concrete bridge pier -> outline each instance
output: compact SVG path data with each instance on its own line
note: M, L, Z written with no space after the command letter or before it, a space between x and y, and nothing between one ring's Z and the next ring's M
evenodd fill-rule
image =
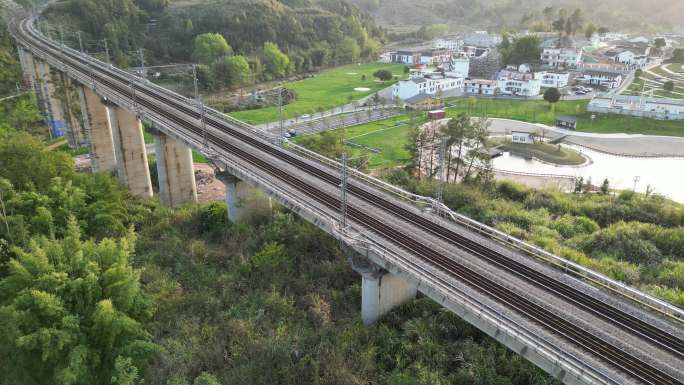
M157 129L153 128L152 131L155 137L155 148L159 187L160 200L163 205L169 207L176 207L188 202L197 202L197 193L195 177L193 166L192 151L187 145L165 134Z
M408 302L416 297L417 293L416 286L390 273L381 267L372 262L368 258L348 249L349 258L351 262L353 270L362 275L362 299L361 314L362 320L365 325L371 325L377 322L381 317L389 312L394 308Z
M228 218L231 223L240 223L259 215L272 212L272 202L270 198L260 191L226 171L220 171L215 174L216 178L223 182L226 190L226 202L228 213Z
M146 148L144 140L143 130L141 121L135 115L124 108L116 106L109 110L111 130L112 130L118 176L122 183L127 186L131 194L140 197L152 197L153 193Z
M66 134L68 130L66 124L64 107L57 91L50 67L46 62L39 60L35 60L34 62L36 66L40 87L45 98L46 111L50 128L53 136L62 136Z
M244 184L239 178L225 171L216 172L216 177L224 184L226 192L225 195L225 199L228 215L228 220L232 223L239 223L244 216L244 211L242 205L243 196L245 191Z
M36 60L30 52L19 47L18 49L20 62L27 82L30 89L35 95L40 112L44 119L47 126L50 126L48 116L48 109L45 104L45 97L43 91L44 91L39 80L38 70Z
M90 139L91 155L91 165L93 172L114 172L117 168L117 161L115 152L113 134L109 119L108 107L98 95L92 90L85 86L79 86L79 93L81 109L83 114L85 129Z

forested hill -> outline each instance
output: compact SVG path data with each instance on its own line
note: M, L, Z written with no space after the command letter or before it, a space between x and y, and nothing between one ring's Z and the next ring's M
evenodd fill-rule
M487 28L492 29L521 27L525 15L540 14L545 7L551 6L570 10L580 8L596 23L613 29L640 30L652 30L665 29L683 25L684 0L541 0L425 0L421 1L407 0L349 0L360 8L372 14L379 23L396 28L438 23L448 23L454 30L472 28Z
M48 15L53 23L60 23L86 32L90 40L106 38L111 41L116 60L120 65L131 60L127 53L144 45L152 55L151 59L160 62L175 62L190 61L193 49L193 42L196 36L203 33L221 33L235 53L249 58L256 57L267 42L273 42L289 57L294 72L335 63L347 63L376 56L380 46L381 30L375 26L373 19L343 0L182 0L169 2L165 0L115 0L107 1L85 0L63 0L50 7Z

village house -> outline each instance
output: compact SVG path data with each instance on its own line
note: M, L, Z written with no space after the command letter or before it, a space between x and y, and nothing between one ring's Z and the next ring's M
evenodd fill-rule
M535 72L535 78L541 80L541 86L547 88L562 88L567 86L569 82L570 76L569 72L547 71Z
M517 68L510 66L505 69L500 71L497 77L497 86L501 94L505 95L531 97L539 95L541 90L541 80L536 78L535 74L531 72L529 65L522 64Z
M399 50L401 51L391 52L390 55L390 62L394 63L398 63L412 65L421 63L421 51L405 50Z
M465 86L465 92L470 95L479 95L492 96L496 94L497 85L497 81L493 80L477 79L472 79L470 80L465 80L464 84Z
M631 69L644 67L648 62L648 54L638 53L633 52L637 50L633 50L620 48L615 48L617 49L607 51L603 54L608 58L614 62L624 64Z
M438 38L433 40L432 45L433 49L444 49L452 53L458 52L464 44L463 40L454 38Z
M478 47L483 47L487 48L494 47L500 44L503 38L498 34L491 34L486 31L474 31L476 32L465 33L463 40L465 44Z
M470 58L464 57L453 55L449 62L449 72L458 74L465 78L469 77L470 67Z
M570 48L544 48L541 55L541 65L556 68L564 68L568 69L572 68L576 68L581 64L583 55L582 49Z
M441 108L443 107L442 98L437 96L422 93L414 96L403 101L405 108L413 110L422 111L429 111Z
M609 71L601 70L584 70L581 76L576 79L580 82L592 86L603 87L607 89L613 89L617 88L622 84L623 78L622 74L618 72Z
M451 91L462 89L464 78L457 74L447 73L443 74L434 72L432 73L423 73L423 76L416 76L406 80L402 80L395 84L393 88L393 98L398 98L402 100L406 100L420 94L435 95Z
M684 100L680 99L660 98L655 98L639 96L618 95L612 96L598 96L593 98L587 107L588 111L600 113L611 113L653 118L663 120L684 120Z

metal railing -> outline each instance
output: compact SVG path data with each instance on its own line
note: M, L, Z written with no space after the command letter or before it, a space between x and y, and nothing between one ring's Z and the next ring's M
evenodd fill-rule
M412 193L350 167L348 171L350 177L413 204L423 211L430 209L437 215L452 221L490 238L512 247L577 277L621 295L649 308L657 311L681 322L684 321L684 310L660 299L619 282L564 258L557 256L538 247L453 211L441 202L431 198ZM145 85L192 106L195 101L162 87L133 75L73 49L60 46L62 50L67 50L104 69L116 72L136 82L144 81ZM299 155L313 160L335 170L341 171L342 166L339 162L321 155L289 141L285 140L282 146ZM266 141L273 143L281 140L248 124L213 109L207 108L209 115L238 127L256 135ZM43 35L40 31L36 30L32 22L30 27L38 34ZM84 79L84 84L88 84L89 79ZM35 22L37 16L31 19Z

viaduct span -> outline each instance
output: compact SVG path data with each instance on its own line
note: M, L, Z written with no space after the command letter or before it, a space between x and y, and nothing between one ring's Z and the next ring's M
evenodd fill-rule
M67 130L68 137L89 142L94 172L115 172L134 196L151 197L153 192L143 134L143 120L153 129L159 176L159 192L162 203L171 207L196 200L191 148L203 154L221 168L219 175L226 185L229 219L237 222L246 212L241 202L260 191L341 241L355 270L362 275L362 320L369 325L395 306L410 300L420 291L566 384L684 384L684 311L453 212L434 200L416 196L269 135L191 100L44 37L35 27L36 18L17 9L10 28L19 48L20 59L27 82L33 87L50 124ZM84 132L72 132L66 117L64 102L56 95L59 87L77 87L85 122Z

